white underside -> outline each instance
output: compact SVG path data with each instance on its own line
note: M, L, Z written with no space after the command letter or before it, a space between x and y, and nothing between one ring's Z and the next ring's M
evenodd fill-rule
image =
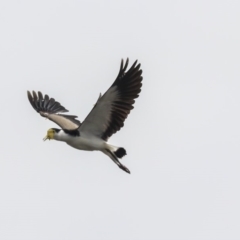
M103 140L95 138L86 138L79 136L81 137L74 137L65 142L67 143L67 144L77 149L81 150L92 151L96 150L100 150L100 151L105 149L106 148L106 144Z
M94 150L100 151L104 151L107 149L112 150L110 151L115 151L118 147L113 146L109 144L102 139L95 136L90 135L80 134L80 136L71 136L62 131L60 131L55 138L55 140L62 141L66 142L68 145L72 147L80 150L91 151L96 151Z

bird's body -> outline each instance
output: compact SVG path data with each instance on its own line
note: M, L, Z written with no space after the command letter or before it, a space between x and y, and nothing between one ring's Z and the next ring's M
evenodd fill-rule
M93 136L82 136L78 137L74 138L76 139L70 138L65 142L69 145L77 149L81 150L92 151L97 150L102 151L104 148L106 144L103 140L100 139Z
M77 135L72 135L68 133L63 130L60 130L56 136L55 140L62 141L66 142L68 145L72 147L80 150L91 151L97 150L102 151L105 147L106 149L106 143L105 141L101 139L96 137L97 136L90 135L83 133L76 136Z
M43 96L39 91L37 95L33 90L32 95L28 90L28 97L31 104L36 111L40 113L41 116L45 117L59 125L63 129L52 128L48 130L47 135L44 139L52 139L65 142L70 146L79 150L92 151L100 151L108 156L123 170L129 173L131 172L123 165L119 162L118 158L121 158L126 155L126 151L124 148L111 145L107 142L110 136L120 129L133 106L135 97L136 99L141 90L142 82L140 63L136 67L137 61L133 64L131 68L126 72L128 61L125 64L121 63L120 71L117 78L112 85L102 97L101 93L97 102L87 117L82 123L76 119L78 116L60 114L68 111L65 108L53 98L49 98L48 95Z

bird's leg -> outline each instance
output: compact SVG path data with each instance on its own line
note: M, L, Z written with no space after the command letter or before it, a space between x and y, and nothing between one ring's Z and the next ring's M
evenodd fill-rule
M129 169L122 164L120 162L114 154L108 149L106 149L107 153L106 153L114 162L115 163L117 164L119 168L126 172L130 174L130 173Z

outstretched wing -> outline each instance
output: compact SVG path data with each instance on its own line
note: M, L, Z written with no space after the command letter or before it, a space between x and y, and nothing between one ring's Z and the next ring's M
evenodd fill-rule
M116 79L109 89L105 93L103 96L100 96L97 102L89 114L83 122L79 129L80 133L83 132L100 137L106 141L113 134L120 130L124 126L124 122L133 107L135 101L134 99L138 97L141 90L142 82L142 71L139 64L135 61L131 68L127 71L126 71L128 64L128 58L125 64L122 59L121 63L120 70L118 75Z
M37 92L39 93L37 95L35 91L32 91L32 95L28 90L27 92L28 98L30 103L35 110L43 117L45 117L54 122L62 128L67 130L71 130L76 129L81 125L80 121L76 120L77 116L60 114L58 113L67 112L69 111L53 98L49 98L48 94L43 97L43 96L41 92Z

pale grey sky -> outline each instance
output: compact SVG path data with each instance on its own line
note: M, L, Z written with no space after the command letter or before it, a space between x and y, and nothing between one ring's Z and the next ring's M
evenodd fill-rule
M138 240L197 240L208 239L229 240L240 239L240 193L239 189L240 179L240 115L239 111L240 91L240 1L124 1L79 1L75 0L9 1L0 2L0 21L1 35L0 39L1 121L0 198L0 239L7 240ZM118 73L121 59L129 57L131 65L137 58L142 65L144 81L141 94L126 122L124 128L109 140L112 144L126 148L128 154L122 161L131 171L131 176L119 169L111 160L101 153L79 151L59 142L53 141L42 142L47 130L57 125L38 116L29 104L26 94L27 90L39 90L50 95L83 120L97 99L100 92L104 93L114 80Z

